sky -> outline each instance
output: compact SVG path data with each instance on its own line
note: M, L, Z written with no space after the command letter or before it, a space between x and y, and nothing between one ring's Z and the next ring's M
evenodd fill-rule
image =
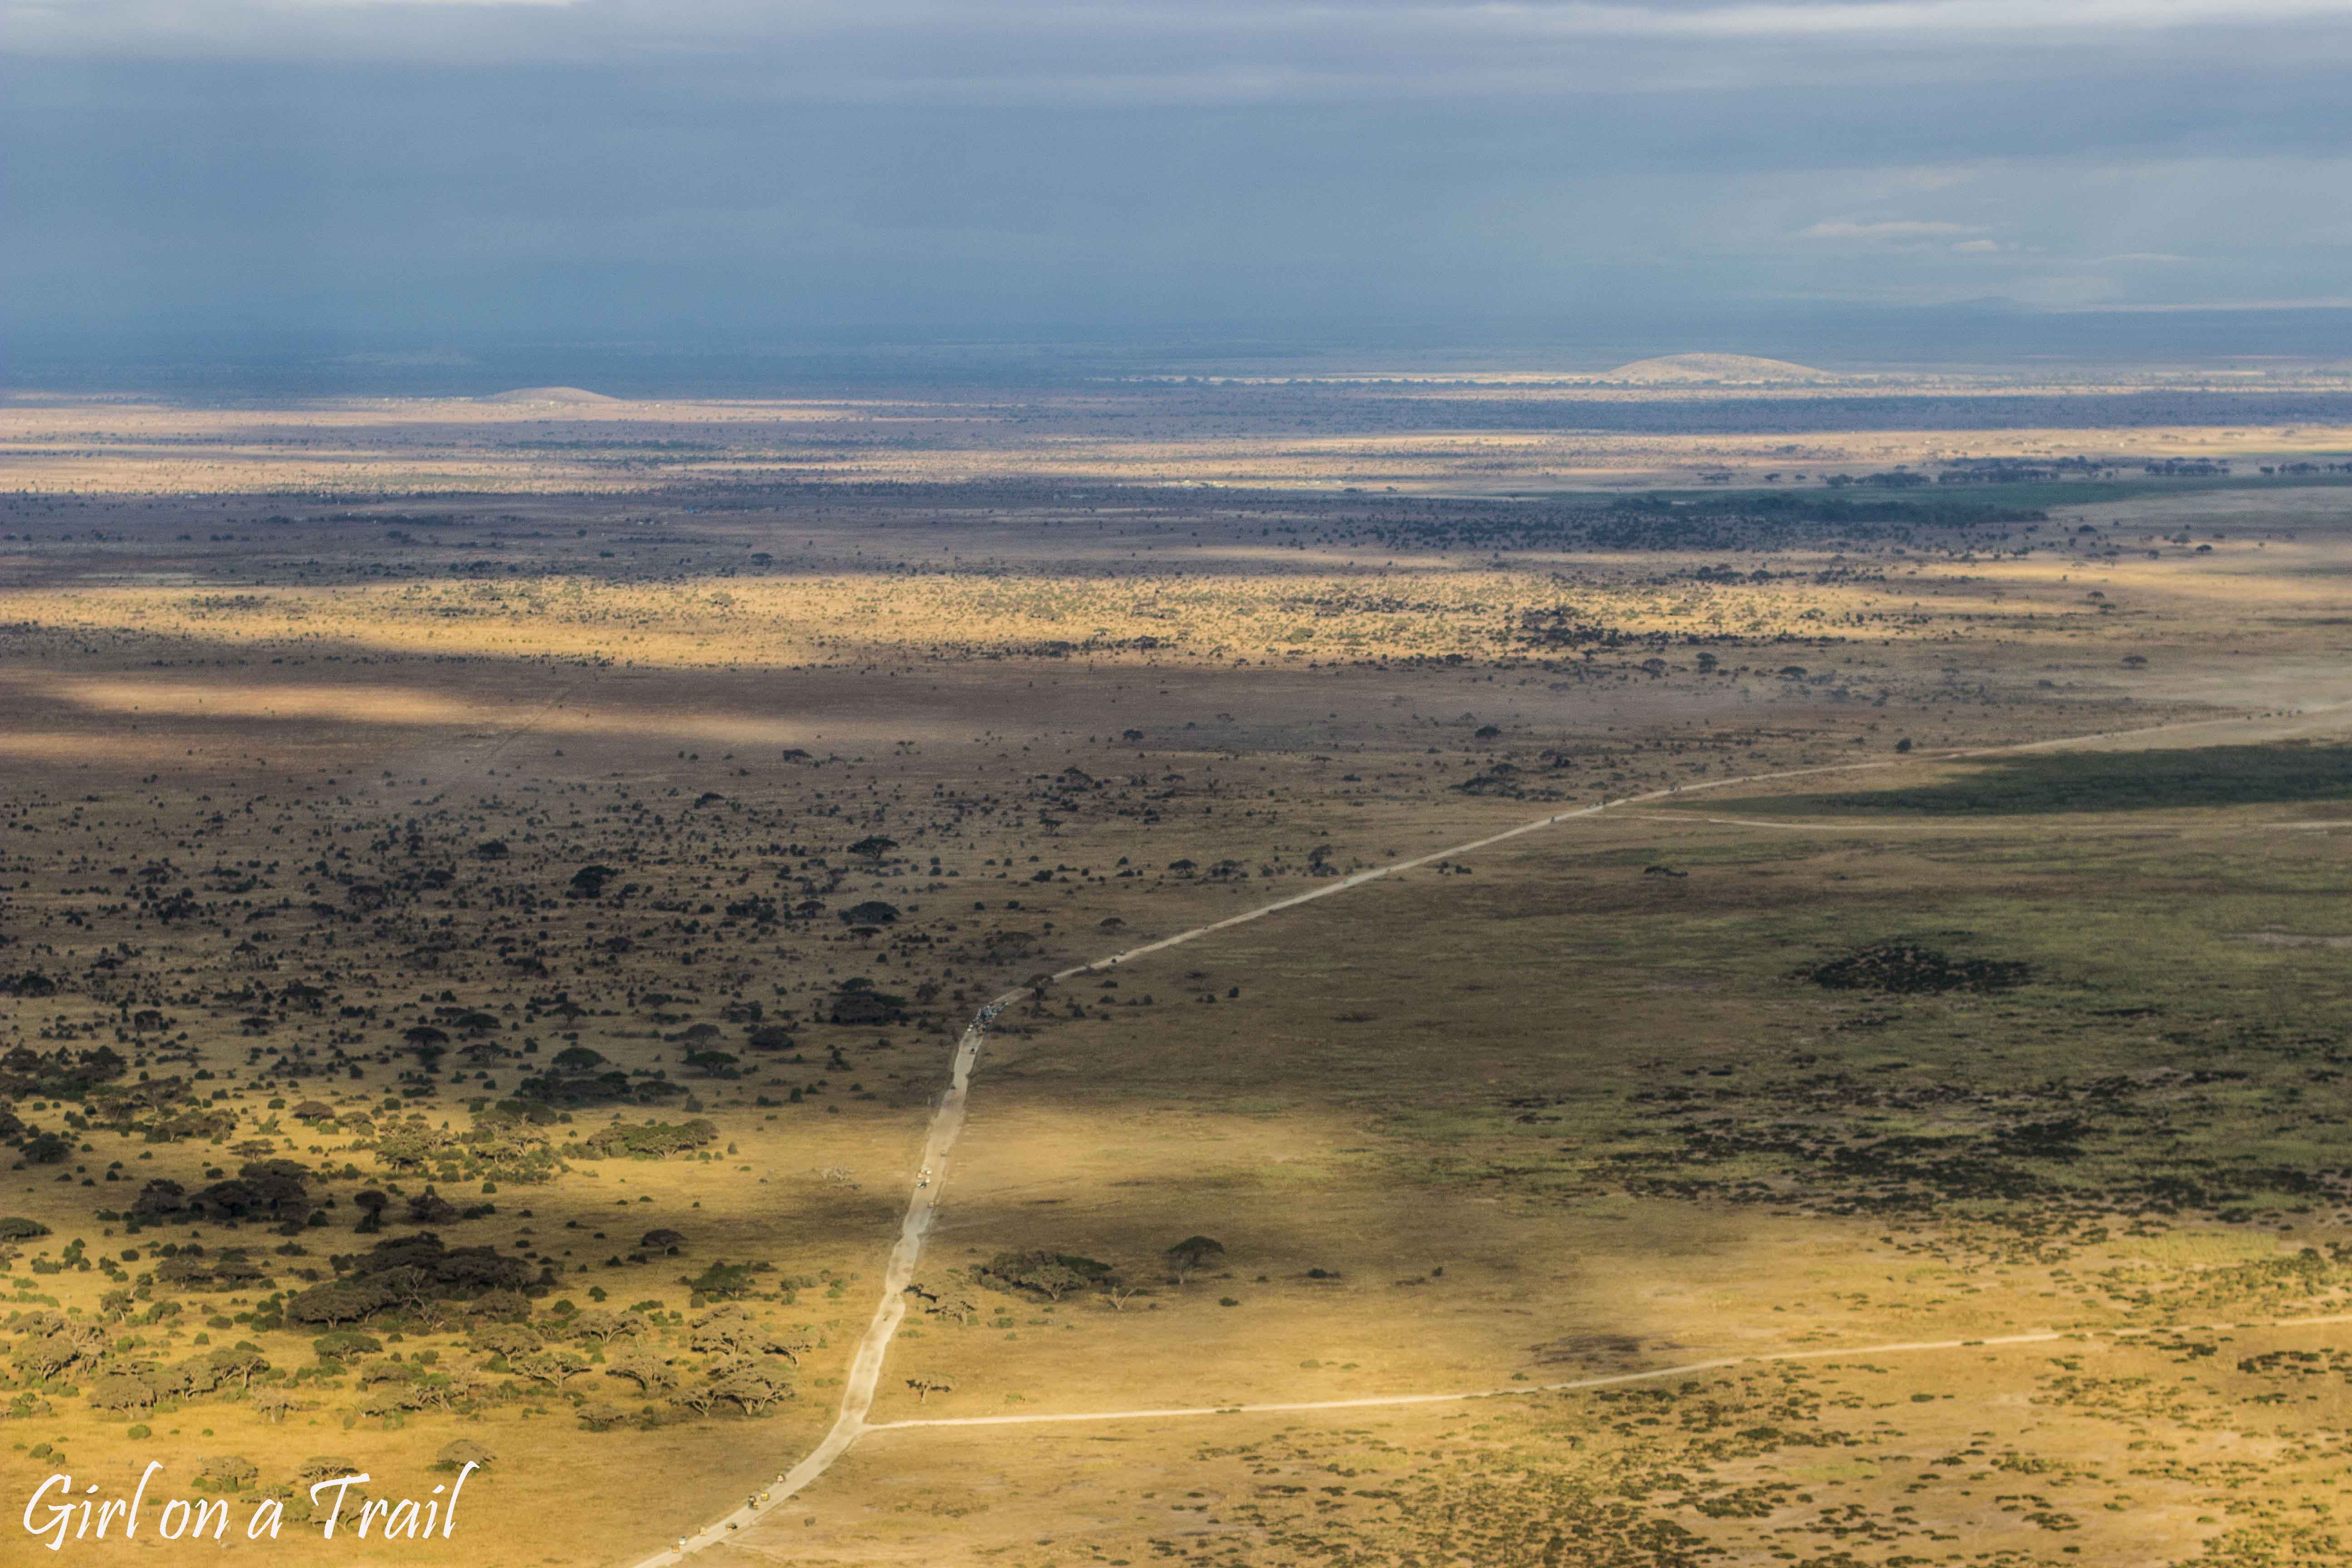
M2352 0L0 0L0 341L49 354L152 338L339 342L423 363L487 342L641 342L691 349L849 336L1147 338L1201 331L1431 342L1546 331L1659 348L1769 347L1825 323L1953 320L1952 311L2119 318L2159 357L2174 321L2231 311L2266 324L2250 348L2293 348L2299 319L2341 353L2352 264Z

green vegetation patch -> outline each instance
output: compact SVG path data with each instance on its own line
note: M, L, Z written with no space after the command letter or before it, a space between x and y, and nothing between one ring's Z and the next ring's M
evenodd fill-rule
M1967 763L1967 775L1901 789L1830 795L1780 797L1740 803L1741 808L1792 814L1859 811L1937 815L2023 815L2187 808L2352 799L2352 745L2285 743L2142 752L2047 753Z
M2030 965L2018 962L1952 957L1939 951L1907 942L1893 942L1873 944L1804 970L1802 976L1827 989L1868 990L1898 994L1933 994L1956 991L1989 993L2010 989L2031 979Z
M1402 547L1641 551L1742 551L1783 548L1835 541L1852 543L1915 543L1928 532L2047 521L2042 510L1940 496L1906 500L1807 492L1707 494L1683 500L1657 494L1616 499L1608 503L1457 506L1375 520L1370 531L1382 542Z
M615 1124L592 1134L581 1143L581 1154L593 1158L620 1157L657 1160L672 1153L688 1152L706 1147L716 1141L718 1131L711 1121L699 1119L677 1124L649 1121L639 1125Z

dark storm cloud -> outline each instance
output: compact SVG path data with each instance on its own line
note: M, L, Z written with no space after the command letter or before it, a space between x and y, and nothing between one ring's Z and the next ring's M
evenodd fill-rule
M1050 321L1140 330L1178 321L1405 317L1426 322L1822 300L1912 305L1990 298L2062 309L2308 302L2351 295L2352 225L2326 195L2343 180L2352 5L2272 0L1859 0L1780 5L1166 4L300 3L0 0L0 127L13 241L0 265L12 331L333 325L394 334L782 335L848 321L947 331Z

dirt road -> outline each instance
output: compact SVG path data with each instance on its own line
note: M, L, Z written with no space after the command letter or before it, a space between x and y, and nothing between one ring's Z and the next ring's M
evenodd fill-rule
M866 1423L890 1344L906 1313L905 1299L945 1184L951 1152L963 1124L971 1078L988 1025L1003 1008L1028 994L1020 989L1000 995L982 1009L960 1037L949 1086L938 1103L924 1143L921 1164L930 1176L914 1188L886 1269L881 1300L856 1352L836 1420L817 1447L773 1481L761 1497L632 1567L669 1568L739 1532L812 1484L867 1432L926 1426L1000 1425L1216 1414L1226 1407L1179 1408L1067 1415L898 1422L875 1426ZM1444 859L1453 859L1578 818L1698 793L1811 775L1895 768L1909 763L2077 746L2105 747L2139 736L2177 735L2182 731L2286 719L2305 731L2323 713L2339 714L2352 703L2290 715L2267 714L2192 726L2177 724L2022 745L1812 767L1716 780L1636 795L1558 813L1465 843L1330 880L1324 886L1053 973L1055 982L1112 968L1260 919ZM1475 1393L1378 1397L1361 1400L1242 1407L1268 1411L1297 1411L1453 1401L1486 1395ZM1555 1387L1563 1389L1663 1374L1637 1373ZM1988 1342L2035 1342L2056 1335L2029 1334ZM1949 1348L1940 1342L1874 1350ZM1538 1392L1531 1387L1487 1394Z
M1377 1395L1326 1400L963 1417L914 1418L869 1425L866 1433L884 1433L908 1429L1047 1425L1404 1407L1594 1389L1688 1376L1744 1365L1770 1364L1843 1357L1878 1357L1970 1349L1995 1349L2066 1342L2084 1343L2126 1340L2154 1333L2181 1334L2336 1326L2352 1322L2352 1313L2264 1321L2164 1326L2141 1330L2044 1330L1981 1338L1898 1342L1751 1352L1559 1382L1429 1394Z

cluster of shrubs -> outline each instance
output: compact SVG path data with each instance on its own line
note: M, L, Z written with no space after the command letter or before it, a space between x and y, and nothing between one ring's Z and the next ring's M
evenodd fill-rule
M452 1247L429 1232L380 1241L365 1251L331 1258L336 1279L259 1301L250 1321L257 1333L310 1324L316 1365L278 1368L261 1346L244 1341L166 1361L131 1330L183 1317L177 1300L139 1303L151 1287L268 1287L262 1265L236 1247L209 1255L195 1243L166 1243L139 1289L110 1291L97 1314L17 1311L1 1326L16 1337L9 1360L20 1391L13 1414L45 1414L47 1394L80 1394L95 1411L137 1421L192 1401L220 1396L243 1402L278 1422L338 1391L345 1417L398 1426L417 1411L469 1411L494 1398L567 1399L592 1431L631 1419L646 1424L729 1410L756 1417L793 1395L797 1360L814 1343L802 1332L773 1330L736 1297L772 1281L772 1299L818 1281L780 1277L769 1263L714 1264L688 1285L715 1308L692 1321L688 1361L655 1339L665 1311L652 1300L620 1312L562 1303L537 1318L532 1302L554 1279L487 1247ZM480 1363L445 1363L441 1350L386 1353L385 1325L413 1332L444 1328L460 1321ZM593 1394L582 1380L601 1372L642 1404L635 1412ZM257 1480L252 1467L230 1463L212 1472L214 1489L241 1489ZM657 1227L644 1233L641 1249L676 1254L688 1241L681 1232ZM0 1218L0 1237L26 1241L49 1233L37 1221ZM289 1241L276 1250L300 1257L301 1246Z
M339 1278L296 1292L283 1305L284 1317L295 1322L333 1325L358 1322L376 1313L397 1308L416 1309L434 1302L472 1301L498 1294L526 1295L552 1282L544 1273L535 1275L526 1263L487 1246L450 1248L432 1231L381 1242L363 1254L337 1256L331 1259Z
M31 1099L85 1100L96 1087L121 1077L130 1063L108 1045L80 1049L63 1047L43 1054L21 1044L0 1055L0 1100L19 1100Z
M172 1247L158 1261L154 1273L155 1283L184 1291L230 1290L268 1287L272 1282L269 1269L242 1248L229 1248L210 1256L203 1246L193 1244L183 1247Z
M433 1127L417 1116L385 1127L371 1140L353 1143L352 1148L372 1148L382 1164L397 1171L432 1171L441 1181L496 1180L535 1184L551 1180L561 1168L561 1157L541 1136L526 1129L557 1120L558 1113L540 1106L536 1115L520 1111L520 1102L507 1100L500 1105L517 1105L520 1112L478 1119L475 1127L463 1132Z
M718 1137L716 1126L707 1120L697 1119L682 1123L647 1121L641 1124L614 1123L590 1135L580 1143L579 1153L589 1158L630 1158L657 1160L671 1154L694 1152L712 1144Z
M2032 979L2031 966L2020 962L1951 957L1939 951L1911 942L1891 942L1869 945L1801 972L1801 976L1824 988L1872 990L1897 994L1935 994L1960 991L1991 993L2013 988Z
M523 1079L516 1088L517 1100L557 1110L627 1103L652 1107L684 1095L684 1088L656 1077L635 1077L618 1068L597 1074L570 1074L555 1072Z
M162 1178L148 1182L131 1205L129 1217L141 1224L215 1222L274 1223L288 1229L299 1228L314 1218L325 1223L309 1190L311 1173L299 1163L284 1159L268 1159L244 1163L236 1176L214 1183L191 1194L178 1182Z

